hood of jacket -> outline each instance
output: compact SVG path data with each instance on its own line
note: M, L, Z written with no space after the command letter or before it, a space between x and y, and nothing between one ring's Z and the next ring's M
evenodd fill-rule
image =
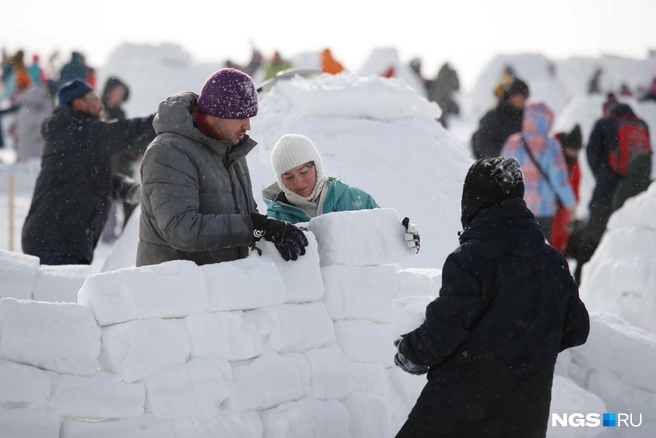
M123 82L119 79L115 77L111 77L106 81L102 96L102 100L103 104L107 107L108 97L110 91L118 86L123 86L125 89L125 96L122 102L127 102L129 98L130 94L130 90L128 86Z
M476 239L484 241L505 252L519 257L531 257L537 255L546 245L544 236L532 212L528 209L524 200L519 198L512 198L488 208L479 213L472 221L469 228L465 229L460 237L461 245L469 240Z
M549 133L553 124L554 116L547 106L541 103L535 103L527 106L524 111L522 132L527 136L537 135L546 137Z
M245 155L258 144L247 135L236 145L226 140L217 140L203 133L199 128L191 113L197 105L198 95L191 92L181 92L168 98L164 101L160 103L158 110L153 122L153 126L157 135L168 133L177 134L197 143L203 144L211 148L214 152L226 157L229 152L231 157L238 158Z

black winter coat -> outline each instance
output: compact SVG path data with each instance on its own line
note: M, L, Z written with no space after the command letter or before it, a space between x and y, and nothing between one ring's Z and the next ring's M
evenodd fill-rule
M509 104L506 100L501 100L498 106L487 113L479 122L479 128L472 137L471 142L472 149L476 159L487 157L495 157L499 156L501 150L508 137L515 133L522 131L523 110L515 108Z
M559 251L545 243L543 233L523 200L516 197L482 211L461 235L461 245L448 257L443 269L443 281L439 296L427 307L425 324L404 337L398 349L410 362L429 367L428 381L409 417L410 421L420 429L447 436L523 438L542 437L546 435L555 362L559 351L585 343L589 330L589 318L586 308L579 298L578 289L570 274L567 263Z
M41 170L37 179L31 206L22 231L22 246L25 253L40 257L74 256L89 264L93 257L93 252L106 221L114 186L110 166L112 154L135 148L142 151L155 136L152 124L154 116L117 121L113 123L103 122L86 113L77 111L67 104L59 107L42 123L42 134L46 141L42 157Z
M634 115L630 107L625 104L619 104L612 109L609 116L600 119L594 124L586 150L586 154L588 162L596 180L596 183L590 204L590 208L597 206L611 207L613 194L618 184L624 178L611 169L609 162L609 157L610 151L615 150L618 146L618 131L620 126L620 122L616 117L624 117Z

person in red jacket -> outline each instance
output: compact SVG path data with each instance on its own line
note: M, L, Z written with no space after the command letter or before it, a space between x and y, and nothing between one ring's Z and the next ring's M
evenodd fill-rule
M582 146L582 136L580 126L577 124L570 133L562 132L555 135L556 139L560 142L566 162L569 179L569 182L574 192L578 204L579 198L579 188L581 176L578 158L578 153ZM568 224L576 218L571 218L566 207L561 206L559 210L554 214L552 222L551 241L551 245L560 251L564 253L570 233L568 229Z

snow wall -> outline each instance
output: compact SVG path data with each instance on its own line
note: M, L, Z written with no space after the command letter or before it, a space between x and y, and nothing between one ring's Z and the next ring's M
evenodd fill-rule
M374 210L327 214L309 221L307 254L295 262L284 262L271 244L261 242L262 256L254 254L243 260L200 267L189 261L176 261L148 267L123 269L89 276L79 289L76 303L30 301L20 287L34 289L40 268L28 256L4 253L0 263L3 276L17 280L3 284L4 296L13 291L22 299L0 298L0 429L16 437L266 437L392 437L401 426L424 385L425 378L406 374L393 365L393 300L411 296L427 302L439 292L442 271L435 269L402 269L397 262L413 258L403 243L403 229L395 209ZM554 380L552 412L602 411L605 403L561 375ZM52 287L52 294L78 290L70 279ZM579 436L557 428L550 430L550 437ZM49 267L70 278L71 267ZM397 319L413 319L396 308Z

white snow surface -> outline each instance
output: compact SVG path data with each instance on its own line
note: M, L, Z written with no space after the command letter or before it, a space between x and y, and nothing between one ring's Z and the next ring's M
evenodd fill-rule
M611 216L604 236L592 259L583 267L581 296L589 309L608 312L616 315L633 325L642 329L656 336L656 322L653 317L656 310L656 225L653 220L656 216L656 184L652 184L648 191L627 200L624 206ZM642 352L635 352L631 357Z

